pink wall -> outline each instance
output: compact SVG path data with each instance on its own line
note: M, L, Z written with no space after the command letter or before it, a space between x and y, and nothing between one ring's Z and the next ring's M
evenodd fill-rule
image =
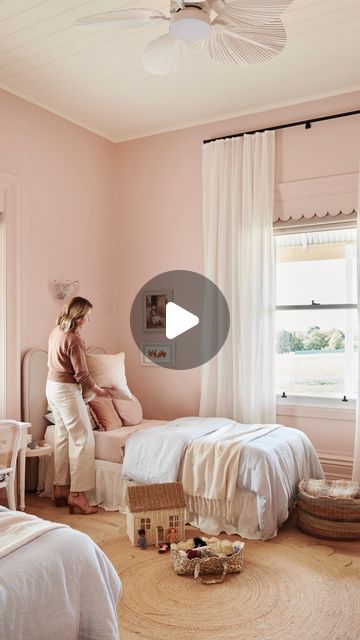
M83 336L88 344L100 343L111 350L114 346L116 301L114 295L114 246L113 242L114 204L114 177L115 145L63 119L6 92L0 90L0 172L16 175L19 179L19 222L21 322L21 351L33 347L46 348L48 334L62 305L51 297L47 286L54 279L78 279L80 283L80 294L93 300L94 308L93 320Z
M95 306L93 319L84 336L88 344L102 344L108 351L121 350L126 351L128 380L133 390L142 399L146 416L164 418L198 414L201 370L174 371L153 367L141 367L139 353L131 336L129 314L133 298L146 281L160 272L173 269L202 271L201 148L202 139L359 108L360 92L154 136L115 145L63 119L5 92L0 90L0 171L19 177L20 215L21 351L33 347L45 348L49 331L61 306L49 295L48 286L53 279L78 279L81 283L80 293L93 301ZM359 116L314 125L309 132L300 127L277 132L277 183L304 178L356 172L358 168L360 141ZM341 442L335 437L316 443L331 457L335 451L347 461L352 451L353 421L347 420L345 435ZM316 424L309 414L299 420L297 416L288 417L289 424L297 427L306 416L306 432L315 434ZM341 419L334 428L338 432Z
M116 177L117 182L118 264L118 278L121 302L116 340L119 347L126 351L128 377L134 391L141 398L147 417L167 418L198 414L201 370L173 371L155 367L140 367L138 351L131 336L128 311L137 292L148 279L163 271L175 269L186 269L202 272L202 185L201 166L202 140L221 135L357 109L360 102L360 92L260 113L122 143L117 146ZM360 147L360 116L355 116L314 124L310 130L299 127L278 131L276 135L276 183L358 171ZM347 453L352 450L353 427L344 445Z

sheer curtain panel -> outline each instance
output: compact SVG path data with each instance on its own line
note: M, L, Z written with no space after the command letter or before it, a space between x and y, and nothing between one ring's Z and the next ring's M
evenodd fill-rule
M355 435L353 468L352 477L353 481L360 482L360 409L359 405L360 391L360 347L358 347L358 385L357 392L356 415ZM358 202L357 209L357 289L358 311L358 336L360 336L360 170L359 172Z
M275 285L275 270L272 226L274 199L275 165L275 132L265 132L206 144L203 148L203 209L205 274L221 289L228 303L230 312L230 331L224 346L212 360L203 366L200 408L200 416L226 416L243 423L275 423L276 403L274 369L275 344L274 331Z

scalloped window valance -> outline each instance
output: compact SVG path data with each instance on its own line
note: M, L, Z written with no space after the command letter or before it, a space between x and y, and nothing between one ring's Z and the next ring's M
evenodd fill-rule
M332 226L354 226L356 219L359 173L346 174L325 176L277 184L275 188L274 211L274 230L289 229L295 231L295 228L307 226L315 230L315 227L323 227L328 224Z

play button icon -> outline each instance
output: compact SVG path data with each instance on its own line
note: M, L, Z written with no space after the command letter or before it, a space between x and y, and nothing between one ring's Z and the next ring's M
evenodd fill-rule
M230 323L230 315L228 305L220 289L209 279L195 272L186 270L174 270L161 273L146 282L136 295L131 308L130 323L133 337L141 353L141 364L146 365L153 364L168 368L180 370L190 369L201 366L215 356L222 347L228 334Z
M166 303L166 336L168 339L172 339L184 333L199 324L199 317L172 302Z

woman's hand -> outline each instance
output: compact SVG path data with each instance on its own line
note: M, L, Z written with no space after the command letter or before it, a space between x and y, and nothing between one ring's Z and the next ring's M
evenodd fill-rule
M112 398L111 390L103 388L98 385L95 385L92 390L96 395L96 396L106 398Z

